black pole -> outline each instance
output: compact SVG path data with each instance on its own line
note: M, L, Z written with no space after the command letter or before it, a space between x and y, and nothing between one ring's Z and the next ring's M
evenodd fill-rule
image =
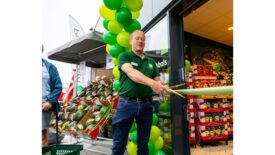
M56 144L59 144L59 139L58 126L58 106L56 103L57 107L55 112L54 112L56 116ZM59 104L59 103L58 102L58 104Z
M168 15L169 23L169 38L170 48L169 52L170 68L171 68L170 75L170 85L174 85L178 84L183 83L184 79L184 51L183 44L184 46L183 29L183 21L182 16L178 16L177 11L169 11ZM175 95L171 95L171 100L172 128L173 154L176 155L190 155L189 134L189 128L187 118L187 100L182 98Z

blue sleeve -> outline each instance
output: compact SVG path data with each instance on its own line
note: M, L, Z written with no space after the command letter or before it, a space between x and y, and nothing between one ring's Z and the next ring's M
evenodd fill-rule
M48 97L48 102L52 103L53 104L58 103L58 98L62 91L62 84L61 80L59 76L59 74L55 66L53 65L51 65L50 70L51 82L50 80L51 84L50 82L51 91L50 95Z

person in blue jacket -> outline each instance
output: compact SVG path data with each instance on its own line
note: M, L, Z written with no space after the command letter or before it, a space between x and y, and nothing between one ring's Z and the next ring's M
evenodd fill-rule
M58 112L60 108L60 106L58 102L58 98L62 91L62 85L57 68L52 64L46 60L42 58L42 147L48 146L48 140L47 131L49 127L51 116L53 112Z

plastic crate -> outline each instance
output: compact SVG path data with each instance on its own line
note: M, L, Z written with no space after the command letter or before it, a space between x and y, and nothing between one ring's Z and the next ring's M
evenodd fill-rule
M83 145L54 145L50 146L42 148L42 155L80 155L80 151L83 150Z

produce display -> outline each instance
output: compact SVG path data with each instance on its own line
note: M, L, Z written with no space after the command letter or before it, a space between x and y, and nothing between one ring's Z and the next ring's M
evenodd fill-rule
M227 56L223 55L221 51L217 51L211 50L210 51L204 52L201 57L197 56L193 58L195 59L192 60L193 63L191 64L196 65L196 68L192 68L194 69L194 74L201 74L208 75L206 74L211 73L211 69L206 69L209 68L205 66L212 66L213 68L214 74L216 74L217 79L222 80L226 80L227 85L233 85L233 61L232 57ZM205 68L201 67L204 66Z
M90 82L83 90L78 93L78 95L71 99L71 100L68 104L61 106L61 110L58 114L58 123L59 131L74 134L81 133L81 134L85 133L88 134L96 128L103 118L107 123L110 126L110 114L113 107L113 99L118 96L118 92L113 89L113 79L105 78L107 77L103 76L96 79L96 81ZM52 119L50 124L52 128L55 128L55 124L56 120ZM100 129L101 133L105 127L103 125Z

